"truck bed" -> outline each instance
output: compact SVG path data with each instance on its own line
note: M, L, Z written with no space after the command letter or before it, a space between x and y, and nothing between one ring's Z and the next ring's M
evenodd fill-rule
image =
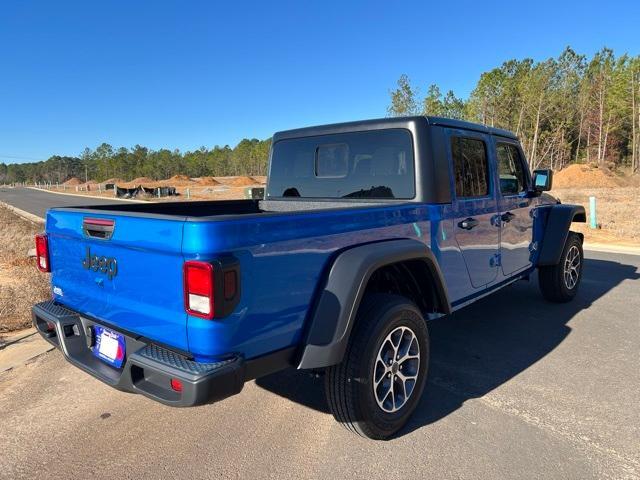
M280 212L303 212L311 210L336 209L383 206L391 204L407 203L401 200L370 201L362 200L278 200L257 200L249 199L247 200L156 202L134 203L117 203L109 205L99 205L87 207L60 207L66 210L79 211L113 212L120 214L133 214L137 216L177 217L181 220L188 218L204 218L213 220L217 217L225 217L220 219L227 219L231 216L269 214Z
M173 202L115 203L111 205L100 205L88 207L81 207L65 208L65 210L100 211L105 213L110 212L126 214L129 213L139 216L143 215L156 216L181 217L182 220L186 217L203 217L225 215L233 215L256 214L261 213L258 200L250 200L204 201L185 201Z

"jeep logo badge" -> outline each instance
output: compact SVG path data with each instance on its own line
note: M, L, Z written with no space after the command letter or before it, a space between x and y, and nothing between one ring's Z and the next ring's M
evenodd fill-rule
M90 247L86 247L86 257L82 261L82 265L84 269L91 270L95 272L105 273L110 280L117 275L117 261L115 258L95 255L91 255Z

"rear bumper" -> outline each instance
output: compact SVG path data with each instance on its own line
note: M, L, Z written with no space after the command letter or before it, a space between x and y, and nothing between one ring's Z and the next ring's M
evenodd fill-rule
M183 407L199 405L219 400L238 393L242 390L245 379L245 362L240 356L234 356L212 363L195 362L184 356L125 333L126 353L125 362L121 368L112 367L94 356L88 345L86 332L97 323L53 301L47 301L34 306L32 310L33 325L48 342L60 349L69 362L114 388L124 391L142 394L154 400L170 406ZM171 379L179 379L183 387L181 392L174 391L171 387Z

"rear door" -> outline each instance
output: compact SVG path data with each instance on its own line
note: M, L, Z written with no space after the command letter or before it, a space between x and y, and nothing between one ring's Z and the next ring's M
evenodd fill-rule
M482 287L494 281L497 276L497 255L499 247L499 228L494 224L498 209L492 180L493 176L490 159L490 137L481 133L459 130L448 130L449 147L454 183L455 196L453 203L455 237L464 258L472 286L476 288Z
M501 230L501 238L500 251L503 275L507 276L531 266L530 249L533 236L532 200L528 195L530 188L530 178L523 154L518 143L513 140L494 137L496 152L500 196L499 199Z
M170 219L142 214L113 215L106 212L54 209L47 214L47 230L51 260L53 293L55 300L104 324L188 351L186 321L183 298L182 273L183 261L182 250L183 218Z

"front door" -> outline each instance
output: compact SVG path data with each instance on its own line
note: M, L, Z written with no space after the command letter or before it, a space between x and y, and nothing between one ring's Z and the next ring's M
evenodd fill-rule
M449 132L451 157L455 183L455 198L453 202L455 238L462 253L473 288L480 288L494 281L497 276L497 257L499 246L499 228L494 224L498 211L496 198L494 191L489 159L489 137L482 134L456 130Z
M503 274L507 276L531 266L531 244L533 236L532 200L528 194L530 187L530 180L523 155L518 145L507 140L496 140L496 152L500 194L499 201L501 230L500 253Z

